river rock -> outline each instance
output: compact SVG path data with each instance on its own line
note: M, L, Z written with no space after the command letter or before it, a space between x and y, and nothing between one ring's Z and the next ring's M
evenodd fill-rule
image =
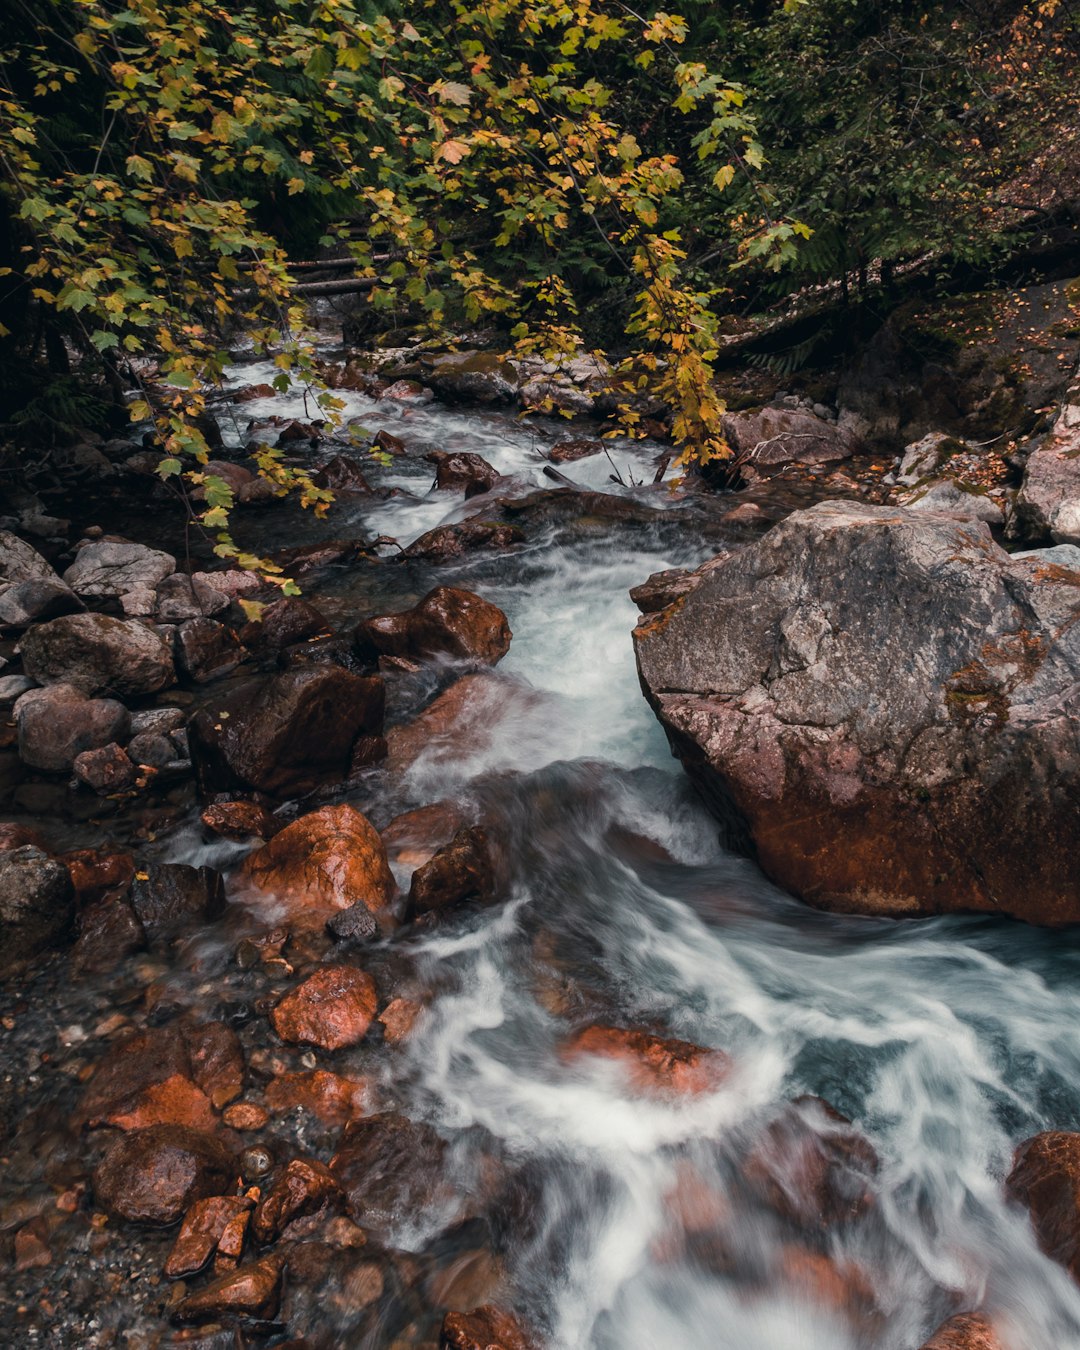
M187 1211L164 1267L164 1274L171 1279L186 1277L196 1274L208 1264L230 1223L239 1216L250 1213L252 1201L246 1197L212 1196L197 1201Z
M211 867L172 863L155 863L149 865L136 881L133 890L133 905L148 937L154 940L169 940L186 928L220 917L225 908L225 892L221 874Z
M513 365L498 354L474 351L442 354L431 359L425 376L426 382L443 401L453 404L499 405L513 403L517 400L519 382L518 375ZM390 397L390 391L385 391L383 397Z
M335 914L361 901L374 915L383 913L397 890L381 838L364 815L350 805L327 806L300 818L276 833L264 847L249 855L241 869L240 880L272 894L283 904L294 922L319 928Z
M1047 1131L1034 1136L1021 1144L1016 1151L1006 1185L1008 1195L1027 1209L1040 1247L1046 1254L1065 1267L1076 1281L1080 1284L1080 1133L1064 1131Z
M438 1201L445 1202L450 1194L444 1182L446 1144L431 1126L394 1113L382 1113L349 1123L329 1166L345 1195L350 1215L363 1229L385 1235L396 1223L417 1213L432 1210Z
M0 852L0 969L36 954L62 939L70 929L74 914L73 889L67 868L39 848L29 844Z
M412 918L445 912L470 899L485 899L491 896L495 888L494 869L487 833L479 827L464 827L457 832L452 840L412 874L407 913Z
M262 1322L272 1319L278 1308L282 1275L285 1262L283 1256L272 1254L220 1277L204 1288L184 1298L172 1312L173 1320L182 1323L194 1323L245 1318Z
M1010 524L1010 533L1038 541L1049 540L1056 544L1080 544L1080 372L1065 396L1050 433L1032 452L1027 461L1023 482L1015 503L1015 518Z
M515 1317L493 1305L485 1304L466 1312L449 1312L445 1315L440 1332L439 1350L535 1350L535 1343Z
M253 1234L260 1243L269 1244L278 1237L292 1220L315 1212L329 1200L340 1194L340 1188L332 1172L323 1164L314 1160L294 1158L276 1178L269 1192L261 1198L255 1212L252 1225Z
M847 459L862 448L856 437L809 412L784 408L766 407L756 411L729 413L723 418L722 427L725 436L738 456L758 466L776 466L792 463L817 464Z
M237 1173L229 1149L213 1135L180 1126L159 1125L126 1134L111 1145L95 1172L93 1184L96 1203L112 1216L157 1226L176 1223L196 1200L231 1190Z
M186 620L210 617L228 608L230 602L229 597L200 577L174 573L163 580L157 585L155 611L158 621L164 623L181 623Z
M351 1078L324 1070L315 1070L307 1073L287 1073L279 1075L268 1084L265 1091L266 1102L272 1111L279 1113L298 1111L312 1115L327 1126L342 1126L354 1118L365 1115L364 1104L369 1090L365 1080Z
M451 587L437 587L426 594L418 604L408 611L368 619L359 626L353 639L359 653L369 659L382 655L415 659L441 655L464 661L472 661L490 665L497 664L509 649L512 635L504 613L496 606L469 591Z
M194 716L189 726L191 754L203 795L247 787L278 798L304 792L322 784L343 781L349 773L357 743L365 737L371 742L370 757L377 757L383 724L384 694L382 679L360 677L335 665L312 665L289 670L263 682L248 681Z
M924 1343L920 1350L1004 1350L995 1333L992 1324L988 1318L978 1313L969 1313L951 1317L936 1330L929 1340Z
M675 750L736 843L754 849L764 871L781 885L823 909L896 916L976 909L1047 924L1080 920L1080 878L1070 860L1080 829L1075 803L1080 782L1080 692L1074 673L1080 661L1080 592L1074 574L1011 558L994 544L985 526L935 514L828 501L792 515L758 542L722 560L680 602L639 622L635 640L641 682ZM1032 844L1054 838L1053 849Z
M171 555L139 544L117 539L102 539L87 544L80 548L75 560L63 575L64 581L80 596L93 599L116 598L139 586L155 587L175 571L176 561Z
M276 651L330 632L330 624L324 615L309 602L299 597L284 597L265 608L259 620L246 625L241 633L242 640L253 648Z
M123 893L107 893L101 898L90 902L80 909L78 920L79 933L71 954L72 969L75 975L90 974L106 974L116 969L127 957L145 946L145 935L128 899Z
M73 772L76 779L100 795L105 795L126 791L134 785L137 775L135 765L122 747L115 742L102 747L81 752L73 761Z
M177 626L175 637L175 653L177 666L181 674L198 684L207 683L225 676L235 670L248 654L233 632L222 623L204 617L188 619Z
M39 552L18 536L7 530L0 530L0 593L8 586L28 581L55 581L59 579L53 568Z
M585 438L562 441L554 445L548 453L548 458L554 463L565 463L572 462L601 453L605 448L602 440Z
M957 479L939 479L921 483L914 491L900 495L898 499L901 504L916 510L945 513L995 526L1004 525L1004 513L1002 507L984 492L976 489Z
M595 1024L585 1028L567 1041L562 1050L563 1057L571 1062L586 1056L614 1060L625 1072L628 1084L635 1090L647 1094L695 1095L714 1090L729 1069L731 1059L722 1051L702 1047L674 1038L662 1037L640 1030Z
M280 824L266 808L253 801L238 800L211 804L201 814L201 822L208 833L232 840L243 841L253 838L270 839L280 828Z
M339 495L346 494L373 496L373 489L363 473L360 463L355 459L341 455L333 457L312 474L312 480L316 487L330 490Z
M495 522L470 520L455 524L439 526L422 535L404 550L401 556L407 559L419 559L438 562L459 558L467 553L484 549L504 550L524 542L524 531L517 525Z
M908 486L914 486L924 479L935 477L942 471L953 454L969 452L971 448L964 442L940 432L931 432L920 439L906 446L902 454L897 474L897 483Z
M175 676L172 656L168 644L158 633L137 620L123 620L99 613L66 615L31 629L23 638L20 647L25 671L40 684L65 683L90 694L111 694L120 697L136 697L158 691L173 682Z
M85 607L81 599L65 584L57 578L25 580L0 590L0 628L23 629L31 624L66 614L82 611Z
M69 773L78 755L126 739L130 723L129 713L123 704L111 699L93 699L65 682L29 690L17 700L14 710L20 759L30 767L50 772Z
M436 466L436 490L463 491L466 499L485 493L498 481L499 473L477 453L434 451L426 454L425 459Z
M378 1003L374 982L366 972L344 965L325 965L283 997L271 1013L271 1021L277 1034L288 1043L313 1045L325 1050L335 1050L358 1044L365 1036L377 1009Z

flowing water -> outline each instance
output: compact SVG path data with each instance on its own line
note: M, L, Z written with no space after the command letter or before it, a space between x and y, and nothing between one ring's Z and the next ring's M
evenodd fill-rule
M472 802L507 853L500 903L460 913L421 933L404 930L372 953L373 969L393 969L428 1005L415 1034L393 1056L371 1049L335 1056L334 1069L360 1062L400 1110L432 1123L450 1144L448 1180L462 1184L494 1157L505 1181L493 1220L505 1282L499 1300L517 1309L562 1350L914 1350L951 1312L987 1308L1008 1350L1057 1350L1080 1345L1080 1289L1036 1247L1026 1217L1004 1201L1002 1183L1016 1142L1041 1129L1080 1125L1080 946L1075 938L978 917L894 923L819 914L779 891L747 860L728 853L676 764L638 686L629 636L636 616L626 590L662 566L694 564L717 547L664 524L673 499L663 490L616 488L604 457L566 466L575 481L643 499L657 512L655 529L540 532L516 553L427 568L390 563L335 575L314 598L334 620L408 603L437 581L473 588L507 612L515 639L499 670L507 696L474 739L423 755L400 783L373 777L358 800L382 824L397 810L449 798ZM879 1158L870 1204L850 1221L810 1233L747 1185L746 1155L788 1101L809 1094L824 1098L863 1131ZM518 495L544 484L538 452L560 429L436 407L398 409L349 394L349 412L421 446L475 450L515 481ZM594 1021L648 1030L728 1052L733 1067L711 1091L674 1097L636 1094L610 1061L563 1054L568 1035ZM407 543L428 528L474 509L457 494L428 493L428 467L398 459L381 477L403 495L343 509L345 522ZM435 1243L447 1217L436 1204L396 1217L391 1244L421 1253ZM394 1337L363 1339L347 1310L335 1305L316 1344L389 1346ZM166 842L172 859L227 862L235 847L202 845L188 828ZM624 479L650 480L652 448L612 450ZM244 416L300 411L294 398L245 405ZM811 1105L803 1109L824 1135L836 1129ZM237 383L265 378L262 368L242 368Z

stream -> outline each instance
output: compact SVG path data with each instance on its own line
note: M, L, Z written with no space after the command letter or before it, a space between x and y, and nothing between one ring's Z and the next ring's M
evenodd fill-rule
M777 890L750 861L725 851L639 689L630 637L637 615L627 591L661 568L692 565L746 538L714 516L696 533L667 487L650 485L658 446L611 442L611 458L628 487L612 483L604 454L560 466L574 483L648 505L655 522L530 530L521 549L438 564L382 562L332 571L304 591L335 625L410 605L436 583L469 588L504 609L515 636L497 671L506 697L474 735L433 744L397 779L374 768L352 800L381 828L398 812L445 800L468 803L502 843L503 883L496 903L456 911L434 927L402 930L349 958L371 970L381 991L404 990L425 1008L402 1045L365 1044L318 1061L365 1077L379 1103L431 1124L447 1144L442 1192L390 1218L381 1242L421 1264L487 1272L477 1299L512 1308L557 1350L914 1350L953 1312L986 1309L1008 1350L1055 1350L1080 1345L1080 1288L1037 1248L1026 1215L1005 1201L1002 1185L1016 1143L1041 1129L1080 1127L1080 940L986 917L897 922L823 915ZM162 958L134 957L118 976L69 982L60 954L20 989L0 995L8 1036L3 1210L56 1192L55 1167L78 1174L78 1153L63 1125L86 1069L115 1032L97 1030L115 1014L141 1026L137 990L153 982L157 1009L252 1008L290 983L232 962L237 930L207 930ZM55 1242L52 1265L0 1276L0 1333L8 1345L169 1345L157 1271L170 1239L86 1224ZM403 547L434 526L464 518L485 500L429 490L432 469L415 455L426 447L477 452L506 477L500 496L552 489L540 455L566 428L438 405L396 405L343 391L347 415L403 438L411 453L368 475L397 496L344 501L334 509L334 533L392 536ZM858 1216L811 1234L747 1183L746 1156L791 1100L820 1096L861 1130L879 1160ZM731 1069L703 1093L636 1094L609 1059L565 1055L567 1036L593 1022L643 1029L726 1052ZM306 1326L286 1329L312 1346L435 1347L443 1308L428 1282L424 1299L401 1298L375 1323L344 1294L315 1301ZM160 859L232 868L246 849L201 837L195 811L152 845ZM441 669L388 678L390 718L407 718L452 672ZM337 1135L289 1119L268 1132L327 1161ZM250 1061L280 1052L263 1015L236 1016ZM304 416L299 393L243 404L238 417ZM265 526L283 546L316 536L294 511ZM270 366L236 367L236 386L270 378ZM826 1136L836 1127L811 1103L800 1108ZM496 1202L471 1205L494 1169ZM247 899L246 924L259 923L258 901Z

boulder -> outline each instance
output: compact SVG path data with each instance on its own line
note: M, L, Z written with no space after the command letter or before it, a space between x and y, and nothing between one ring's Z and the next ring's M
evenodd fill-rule
M78 755L126 739L130 723L129 713L123 704L111 699L92 699L70 685L62 683L29 690L17 700L14 711L20 759L32 768L57 773L70 772Z
M349 494L368 496L373 495L373 490L366 478L358 460L337 454L312 474L312 480L316 487L332 490L336 495Z
M984 491L974 488L959 479L937 479L921 483L915 490L901 495L898 499L901 504L916 510L945 513L995 526L1004 525L1004 513L1002 507Z
M278 798L312 790L319 785L344 781L354 761L354 749L360 739L378 740L383 728L384 694L382 679L360 677L332 664L294 668L264 681L245 682L193 718L189 726L190 749L200 788L204 795L241 788L254 789ZM371 758L378 757L378 745L371 745Z
M463 491L466 499L485 493L498 481L499 473L477 453L435 451L427 454L424 459L436 466L436 490Z
M231 630L221 623L206 617L188 619L178 625L175 635L175 656L177 666L181 674L195 683L208 683L232 672L249 655Z
M573 439L560 442L553 446L548 454L548 458L554 463L565 463L572 462L601 453L605 448L602 440L592 439Z
M809 412L794 409L765 407L759 410L726 414L722 422L723 432L737 456L759 466L768 467L791 463L818 464L847 459L862 448L858 438Z
M485 549L504 550L515 546L524 541L524 533L519 526L506 523L470 520L455 524L439 526L425 533L403 550L402 557L437 562L456 559L470 552Z
M1014 519L1010 523L1010 531L1014 536L1062 544L1080 544L1080 377L1066 393L1050 433L1032 452L1027 461L1023 483L1016 499Z
M354 641L358 652L367 659L383 656L403 657L412 659L442 655L458 660L494 665L507 653L512 636L505 615L498 607L469 591L451 587L437 587L429 592L410 611L367 619L356 630Z
M73 890L67 867L30 843L0 853L0 971L15 962L31 957L62 939L70 930L74 915Z
M374 981L366 972L348 965L324 965L283 997L271 1012L271 1022L278 1035L288 1043L312 1045L330 1051L358 1044L365 1036L377 1009L378 1004Z
M264 609L259 620L246 625L241 633L242 640L254 648L276 651L329 632L330 624L324 615L314 606L300 597L284 597Z
M1064 1131L1046 1131L1024 1141L1016 1151L1006 1185L1008 1195L1028 1210L1039 1246L1050 1257L1065 1267L1076 1281L1080 1284L1080 1133Z
M112 1144L94 1173L93 1186L96 1203L110 1215L136 1222L165 1226L176 1223L196 1200L230 1191L236 1179L236 1168L228 1148L221 1141L208 1133L174 1125L157 1125L127 1133Z
M212 804L201 813L201 821L206 831L210 834L237 841L243 841L253 838L269 839L279 830L279 823L267 809L252 801L236 800Z
M177 569L175 559L167 553L120 539L102 539L82 546L73 564L63 574L64 581L80 596L94 599L117 598L138 586L155 587Z
M385 911L396 889L382 840L365 816L351 805L328 806L304 816L277 832L264 847L249 855L241 868L240 881L272 894L285 906L291 920L303 926L320 927L329 919L360 901L375 915Z
M59 579L53 568L40 553L29 544L8 530L0 530L0 594L8 586L28 581L55 581Z
M905 447L902 454L897 476L898 483L908 486L914 486L924 479L934 477L942 471L953 454L969 452L971 448L964 442L940 432L932 432Z
M563 1057L569 1061L592 1057L615 1061L624 1072L628 1085L635 1091L650 1095L660 1094L693 1095L713 1091L728 1071L730 1059L723 1051L702 1047L674 1038L661 1037L641 1030L595 1024L585 1028L567 1041L562 1050Z
M185 929L220 917L225 907L224 885L220 873L210 867L173 863L152 863L138 877L133 888L133 907L150 940L169 940Z
M175 677L172 655L168 644L158 633L137 620L124 620L97 613L66 615L31 629L23 638L20 646L25 672L41 684L65 683L86 693L136 697L157 691L172 683Z
M57 579L36 579L19 582L0 590L0 628L23 629L32 623L83 610L85 606L78 596L65 584Z
M512 364L496 353L472 351L439 355L431 360L426 375L426 382L443 401L453 404L505 405L517 401L519 381L517 372ZM382 397L392 397L391 390L386 390Z
M1080 921L1080 877L1070 863L1080 832L1076 802L1080 781L1080 690L1074 674L1080 660L1080 578L1072 572L1010 557L993 543L986 526L926 512L828 501L793 514L758 542L720 561L681 601L640 621L634 639L642 684L677 754L723 822L731 843L754 851L767 875L811 903L835 911L897 916L969 910L1009 914L1040 924ZM1032 847L1049 838L1055 848Z
M200 577L175 573L162 580L157 587L155 611L158 621L164 623L179 623L191 619L208 618L228 608L230 601L229 597Z
M920 1350L1005 1350L1001 1342L996 1335L992 1324L988 1318L978 1312L952 1316L939 1327Z

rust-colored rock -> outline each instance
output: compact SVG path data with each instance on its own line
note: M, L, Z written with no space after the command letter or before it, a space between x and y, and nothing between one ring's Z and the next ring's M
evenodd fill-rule
M147 1224L168 1225L177 1221L196 1200L230 1191L235 1181L235 1169L230 1152L215 1136L180 1126L158 1125L125 1134L110 1147L93 1175L95 1202L113 1216Z
M431 1126L394 1113L382 1113L349 1124L329 1167L343 1190L351 1217L364 1229L384 1233L402 1218L446 1200L448 1194L444 1180L445 1143Z
M34 847L47 854L52 853L49 844L37 830L14 822L0 822L0 852L13 851L23 847Z
M180 1125L202 1130L212 1130L216 1124L216 1118L209 1099L194 1083L181 1074L174 1074L163 1081L148 1085L128 1107L115 1109L100 1122L126 1131L138 1130L157 1125Z
M495 888L494 871L490 847L485 831L478 827L466 827L459 830L451 841L414 872L411 882L408 905L408 916L414 917L445 912L470 899L485 899L491 896Z
M182 1300L173 1311L173 1319L181 1323L217 1320L253 1319L263 1321L271 1319L277 1311L284 1258L277 1255L271 1255L212 1281L210 1285Z
M78 937L72 951L72 969L75 974L106 973L113 970L129 955L144 948L146 944L146 935L129 901L124 894L107 894L102 898L87 905L78 916Z
M233 1103L224 1110L222 1119L229 1128L241 1131L256 1131L262 1129L269 1120L269 1111L260 1104L251 1102Z
M858 1218L872 1204L872 1180L878 1169L878 1158L871 1144L846 1118L821 1099L807 1096L791 1104L766 1127L743 1164L743 1175L772 1208L796 1224L815 1230Z
M596 1024L586 1028L570 1039L562 1050L564 1058L573 1060L585 1056L594 1056L615 1061L625 1068L628 1082L635 1091L651 1094L659 1092L692 1095L714 1090L730 1067L730 1058L723 1051L701 1047L675 1038L665 1038L643 1031Z
M214 1256L214 1274L219 1277L237 1269L241 1258L249 1225L252 1217L249 1209L234 1215L227 1223L218 1243Z
M517 1318L488 1303L468 1312L450 1312L445 1315L440 1334L439 1350L535 1350L535 1343Z
M406 812L394 818L380 833L391 860L415 869L427 862L440 848L449 843L459 829L468 823L464 811L452 801L442 801Z
M388 752L387 767L394 771L406 771L420 760L441 763L467 759L484 752L492 743L496 734L510 719L540 712L548 702L548 697L517 682L488 672L476 672L461 677L410 722L391 728L386 737Z
M572 462L601 453L604 448L603 441L594 439L574 439L560 442L553 446L548 454L548 458L555 463L563 463Z
M1002 1350L1002 1346L988 1318L978 1313L956 1315L950 1318L937 1329L920 1350Z
M375 914L384 910L396 889L380 836L364 815L349 805L328 806L300 818L279 832L261 849L247 858L240 873L241 879L264 891L273 893L285 906L291 921L319 929L336 911L347 909L360 900Z
M67 852L59 858L67 867L70 874L77 904L81 907L100 900L109 892L125 893L134 878L134 859L130 853L118 851L80 849Z
M214 1196L196 1201L187 1211L164 1267L164 1274L169 1278L181 1278L196 1274L208 1264L230 1222L250 1210L252 1202L244 1197Z
M365 1035L377 1009L377 997L374 982L367 973L347 965L325 965L283 997L270 1015L275 1030L282 1039L292 1043L309 1044L327 1050L335 1050L359 1043Z
M255 1211L252 1228L256 1239L263 1244L271 1243L280 1235L291 1221L319 1210L328 1200L341 1194L338 1182L327 1166L314 1160L295 1158L277 1177L269 1193L261 1199Z
M337 455L330 459L312 475L312 480L317 487L328 489L338 494L353 494L367 496L373 495L373 489L364 475L358 460L341 455Z
M75 1116L76 1123L88 1126L119 1125L123 1128L140 1128L139 1119L143 1112L155 1113L163 1109L169 1097L179 1106L202 1113L205 1121L212 1123L209 1101L191 1080L191 1062L178 1027L172 1024L135 1033L110 1047L100 1061L77 1106ZM145 1119L144 1125L168 1123L159 1113L155 1120ZM182 1119L174 1123L190 1123Z
M408 1039L418 1018L423 1011L422 1005L403 998L396 998L389 1003L379 1016L379 1022L384 1026L384 1040L391 1044L398 1044Z
M236 1032L224 1023L217 1021L202 1023L186 1021L183 1031L194 1080L219 1110L240 1095L245 1086L246 1070L243 1050Z
M201 822L208 833L235 841L245 841L253 837L269 839L279 830L280 824L269 810L255 802L244 800L235 800L211 804L201 812Z
M309 1112L326 1125L339 1126L364 1114L363 1105L369 1087L364 1080L345 1077L325 1070L315 1070L310 1072L282 1074L268 1084L265 1093L267 1103L271 1110L280 1113L296 1110Z
M864 1319L875 1308L875 1293L873 1281L863 1269L854 1263L841 1261L805 1247L790 1245L781 1249L779 1256L779 1272L783 1280L805 1298L833 1311Z
M329 632L330 626L324 615L309 602L299 597L287 596L266 607L259 619L246 625L240 632L240 639L247 647L269 651L279 651L284 648Z
M225 907L225 894L222 876L214 869L206 866L198 867L177 863L153 863L136 879L132 892L133 906L149 938L153 941L168 941L186 929L220 917Z
M1067 1269L1076 1281L1080 1283L1080 1133L1061 1131L1046 1131L1023 1142L1016 1151L1006 1185L1008 1195L1028 1209L1040 1249Z
M437 587L429 592L411 610L365 620L357 629L354 639L358 652L368 661L383 656L412 659L443 655L454 659L495 665L509 650L512 635L505 616L499 608L470 591L451 587Z

